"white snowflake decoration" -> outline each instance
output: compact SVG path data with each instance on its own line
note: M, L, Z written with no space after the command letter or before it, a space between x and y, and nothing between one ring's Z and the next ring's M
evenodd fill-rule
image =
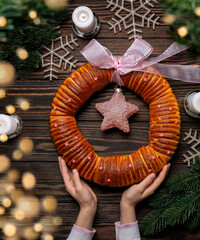
M74 50L73 44L76 47L80 46L77 43L78 39L73 37L73 34L71 34L71 40L69 40L68 36L64 37L59 37L52 41L51 46L51 48L46 47L43 49L47 49L47 53L43 55L41 55L42 59L42 68L46 68L44 71L44 78L49 78L50 82L51 80L59 78L57 77L58 71L54 68L58 68L61 69L64 62L64 69L66 70L68 66L71 73L72 69L72 68L76 68L75 62L76 63L77 62L71 54L71 53L68 49ZM50 59L47 58L50 57ZM57 47L55 46L58 45Z
M183 154L183 155L185 159L183 161L188 163L188 167L192 166L191 165L191 163L192 161L194 165L195 163L195 158L198 156L200 156L200 151L196 149L200 146L200 137L198 137L198 132L196 131L194 131L194 134L191 128L189 131L190 132L185 132L186 137L182 140L187 141L188 145L191 145L192 143L191 150L193 151L187 151L187 154Z
M126 35L130 35L128 40L135 39L141 36L142 30L139 28L143 28L145 25L145 21L147 24L147 28L150 28L150 25L152 25L152 28L155 29L156 25L159 25L159 17L156 17L154 13L151 13L151 10L148 8L153 8L156 3L157 5L157 0L107 0L108 6L105 8L111 8L111 12L117 11L114 13L115 17L111 19L113 21L108 23L110 26L109 30L113 30L115 34L117 33L117 29L122 30L122 25L124 26L125 30L128 30Z

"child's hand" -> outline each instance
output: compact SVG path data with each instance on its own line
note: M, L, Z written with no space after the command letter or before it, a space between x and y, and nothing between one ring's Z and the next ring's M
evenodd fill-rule
M95 194L89 186L82 180L80 178L78 171L75 169L71 170L73 171L71 172L66 165L65 161L60 157L58 157L59 164L61 173L64 181L67 192L79 203L80 208L80 212L76 222L76 225L83 228L87 228L90 230L92 227L93 220L96 213L97 207L97 198Z
M157 178L155 174L153 173L149 175L140 183L132 186L123 193L120 204L121 212L121 218L120 223L122 224L136 221L135 210L136 205L141 201L153 194L158 187L159 187L166 177L170 167L170 163L166 165L165 165L160 173Z

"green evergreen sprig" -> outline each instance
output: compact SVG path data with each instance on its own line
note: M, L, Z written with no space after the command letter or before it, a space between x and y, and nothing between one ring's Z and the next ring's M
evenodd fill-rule
M185 45L190 46L193 51L199 53L200 51L200 16L197 15L195 11L199 6L200 8L200 0L159 0L159 4L164 7L164 13L167 14L174 16L174 21L170 24L169 29L169 33L175 41ZM184 36L180 36L178 33L178 29L181 27L185 27L188 33Z
M17 72L18 76L23 76L30 72L34 71L35 69L41 61L39 51L54 38L57 36L57 32L55 29L63 20L67 19L68 13L68 9L64 9L59 11L52 11L45 5L44 0L0 0L0 17L5 17L7 22L6 27L0 27L0 61L7 61L13 64ZM19 59L16 54L16 50L19 48L24 48L28 51L29 55L27 59L23 60ZM29 12L32 10L36 11L38 17L41 21L40 25L36 25L33 20L29 16Z
M189 169L185 170L168 180L161 190L150 199L150 206L154 209L143 219L141 226L141 230L144 236L148 236L156 234L160 232L169 227L172 227L176 225L183 225L186 230L192 231L200 227L200 156L196 160L196 164Z

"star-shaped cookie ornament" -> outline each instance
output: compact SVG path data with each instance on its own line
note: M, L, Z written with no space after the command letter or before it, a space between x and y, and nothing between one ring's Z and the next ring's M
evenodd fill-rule
M104 117L103 121L101 125L101 130L104 131L108 129L116 127L123 131L123 132L127 133L131 130L130 129L128 121L128 118L139 110L138 106L128 103L125 98L121 90L118 87L110 100L103 103L98 103L96 104L96 108Z

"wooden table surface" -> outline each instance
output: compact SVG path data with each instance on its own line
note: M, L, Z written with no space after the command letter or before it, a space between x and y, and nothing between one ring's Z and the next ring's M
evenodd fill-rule
M34 143L34 151L24 156L22 160L18 161L12 160L12 167L20 170L20 172L30 171L35 174L37 181L35 193L39 198L48 195L54 195L58 202L57 212L63 219L63 223L54 235L56 239L65 239L69 233L71 228L75 221L79 210L77 203L66 193L60 173L57 161L57 154L49 132L49 115L51 108L50 106L55 93L64 79L68 76L69 72L60 69L59 79L51 82L43 77L43 71L40 67L37 71L31 74L25 79L17 79L13 85L7 88L7 98L1 99L0 110L2 113L7 104L16 104L16 113L23 119L24 127L20 137L0 145L0 149L1 153L6 153L12 159L12 153L17 147L20 139L25 136L33 139ZM148 105L132 91L125 89L123 91L128 102L137 104L140 108L139 113L129 119L131 130L129 134L125 134L115 128L104 133L99 129L102 121L102 117L95 109L95 103L106 101L110 99L113 93L114 84L111 84L100 92L96 93L78 113L76 117L79 128L82 133L94 147L97 153L102 156L109 155L122 155L133 152L143 145L148 145L148 138L149 118ZM95 221L94 226L97 231L94 239L99 240L109 240L115 238L114 227L113 223L119 219L119 204L122 193L125 189L114 189L105 187L101 187L93 183L89 183L97 195L98 199L98 210ZM198 84L185 83L177 81L169 80L173 90L177 97L180 107L182 119L181 137L178 149L172 160L172 166L168 177L175 175L183 169L187 169L187 164L183 163L183 155L189 148L183 140L184 133L190 129L199 130L199 121L190 117L184 112L183 101L186 94L190 91L199 88ZM111 50L114 55L122 55L128 48L133 41L129 41L125 31L115 34L109 30L108 22L114 14L105 9L107 2L100 0L89 0L87 4L94 11L101 21L101 32L95 37L99 42ZM155 48L153 55L156 56L162 53L173 41L166 31L168 27L160 21L160 25L155 30L144 28L142 36L146 40ZM191 234L180 228L165 232L152 238L141 238L144 239L183 239L200 239L200 232L196 232ZM186 51L165 61L166 63L187 64L196 64L197 60ZM73 51L73 55L80 62L76 63L78 67L87 62L79 52L89 41L80 39L78 41L79 47ZM61 32L62 36L73 34L72 28L71 13L68 18L61 26ZM140 222L149 211L148 202L145 201L137 207L137 217ZM29 100L31 106L28 111L22 111L16 103L19 96ZM84 1L80 0L70 2L70 10L72 12L75 7L86 4ZM163 16L162 8L157 5L153 9L154 13L161 17Z

